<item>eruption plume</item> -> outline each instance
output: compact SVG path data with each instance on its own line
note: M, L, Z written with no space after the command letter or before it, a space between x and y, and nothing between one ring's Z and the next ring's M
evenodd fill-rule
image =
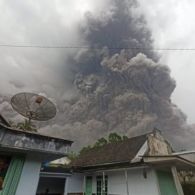
M99 16L95 16L91 13L86 13L86 18L85 25L81 26L80 30L90 49L81 49L74 54L69 56L68 64L75 76L73 80L74 86L78 93L76 98L65 101L63 110L64 114L64 129L61 133L68 136L74 140L79 141L77 145L92 142L96 139L105 135L111 132L116 132L130 136L141 134L150 131L155 127L161 129L168 138L178 146L182 141L182 136L187 136L191 134L189 128L186 124L186 116L180 111L178 107L171 102L171 95L176 86L175 80L171 78L169 69L166 65L158 64L158 55L151 50L153 44L150 31L148 29L143 17L136 13L137 4L136 1L124 1L116 0L111 3L109 8Z

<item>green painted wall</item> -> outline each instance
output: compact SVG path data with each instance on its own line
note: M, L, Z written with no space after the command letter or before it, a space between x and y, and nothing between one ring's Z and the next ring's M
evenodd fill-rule
M161 195L178 195L174 181L172 174L172 172L170 171L157 171L157 175L160 189Z
M25 159L24 157L19 156L16 156L12 157L10 164L5 177L3 184L3 188L0 192L0 195L15 195L18 184L22 171Z

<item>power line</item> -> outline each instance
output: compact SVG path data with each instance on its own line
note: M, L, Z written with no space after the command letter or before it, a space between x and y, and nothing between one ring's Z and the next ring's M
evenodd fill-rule
M63 46L55 45L57 46L42 45L20 45L4 44L0 44L0 47L11 47L15 48L13 47L20 48L36 48L51 49L83 49L81 48L86 49L90 49L90 47L86 46ZM95 49L99 49L101 48L97 48Z
M102 50L103 48L104 47L99 47L81 46L68 46L58 45L54 46L44 45L24 45L6 44L0 44L0 47L20 48L30 48L47 49L81 49L98 50ZM156 48L138 47L105 47L106 49L113 50L145 50L149 50L168 51L195 51L195 48Z

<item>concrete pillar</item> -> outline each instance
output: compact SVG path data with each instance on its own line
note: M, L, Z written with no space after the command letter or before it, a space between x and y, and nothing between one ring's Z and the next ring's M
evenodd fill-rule
M27 156L24 164L22 172L15 195L35 195L36 193L37 188L39 179L39 175L41 166L41 162L40 160L36 160L33 156Z
M128 179L128 175L127 170L124 171L125 175L126 187L126 189L127 195L129 195L129 190Z

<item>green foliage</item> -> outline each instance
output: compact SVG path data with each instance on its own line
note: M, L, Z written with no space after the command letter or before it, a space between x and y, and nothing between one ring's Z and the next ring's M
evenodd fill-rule
M99 148L109 143L115 143L128 139L128 137L124 135L125 136L120 136L119 134L115 133L111 133L109 134L107 139L103 137L97 140L94 145L89 145L85 147L82 148L79 153L81 154L82 153L89 150L89 149L94 148Z
M109 144L110 143L115 143L121 141L122 141L122 137L116 133L110 133L108 137Z
M124 140L128 139L128 137L124 135L122 138Z
M71 151L68 155L68 157L71 161L75 160L78 156L79 155L75 152Z
M108 142L105 138L102 138L98 139L96 143L95 143L93 147L96 147L94 148L99 147L100 147L108 143Z
M87 151L88 151L93 148L100 148L105 145L111 143L115 143L128 139L128 137L126 136L121 136L116 133L113 133L109 134L107 139L103 137L97 140L94 145L89 145L82 148L79 153L73 152L73 151L69 153L68 158L72 161L79 157L79 155Z
M29 121L30 120L25 119L25 121L24 122L20 122L15 125L13 125L13 127L26 131L30 131L37 132L36 126Z
M90 145L84 147L80 150L79 154L83 153L83 152L87 151L93 147Z

